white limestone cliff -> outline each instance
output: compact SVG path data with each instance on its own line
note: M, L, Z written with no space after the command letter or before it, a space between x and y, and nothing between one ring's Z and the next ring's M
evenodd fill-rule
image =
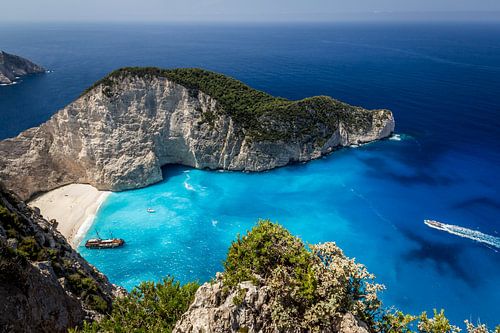
M101 190L118 191L146 186L162 180L161 167L168 164L180 164L202 169L216 169L262 171L286 165L293 162L306 161L317 158L339 147L368 142L389 136L394 131L394 118L389 110L367 110L359 108L347 112L356 112L369 120L369 126L357 128L338 119L336 128L332 129L319 120L316 128L325 136L321 138L310 135L298 135L291 139L261 139L253 137L225 111L218 101L200 90L194 91L163 77L145 77L130 75L119 78L111 88L103 84L98 85L72 103L52 116L50 120L37 127L26 130L16 137L0 142L0 180L23 199L27 199L36 193L50 190L69 183L88 183ZM294 127L293 121L286 126ZM273 122L271 126L282 126Z

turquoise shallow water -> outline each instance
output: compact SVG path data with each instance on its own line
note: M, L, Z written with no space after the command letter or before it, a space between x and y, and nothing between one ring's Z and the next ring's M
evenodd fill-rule
M165 182L140 190L113 194L103 206L95 225L105 237L111 233L128 241L123 249L105 252L80 250L85 257L108 275L112 281L130 288L144 279L156 280L169 273L184 281L193 280L206 281L219 269L231 239L251 227L259 217L277 220L308 242L337 241L350 256L366 264L388 288L383 297L385 303L413 312L443 307L456 324L466 318L479 319L492 325L500 323L500 254L496 248L425 226L422 221L428 218L488 234L498 242L500 223L500 24L430 23L263 24L259 25L135 24L4 24L0 22L0 46L5 51L25 56L51 70L50 74L24 77L19 84L0 88L0 138L6 138L46 120L57 110L78 97L83 90L107 73L121 66L201 67L230 75L258 89L291 99L323 94L369 108L388 108L394 112L397 132L409 135L406 140L381 142L354 149L339 151L325 159L259 174L224 173L193 170L176 166L165 167ZM154 214L145 213L149 205L158 211Z
M460 174L460 170L446 174L439 173L440 164L457 163L464 156L444 155L428 167L432 174L411 166L412 160L399 156L405 151L419 152L418 140L407 138L402 141L387 140L353 149L344 149L320 160L261 173L203 171L177 166L167 166L164 171L165 181L148 188L112 194L102 207L87 238L94 236L97 228L102 236L112 235L127 240L125 247L110 251L79 249L83 256L102 270L111 280L130 289L143 280L157 280L170 274L184 282L195 280L206 282L220 269L228 247L237 233L243 233L252 227L259 217L278 221L308 243L336 241L345 251L348 256L355 257L369 268L388 289L383 294L384 303L412 312L444 307L455 321L460 322L465 318L480 318L488 323L498 320L499 293L491 291L497 290L499 271L498 263L499 249L427 227L423 223L424 218L432 218L452 224L463 225L498 235L498 230L487 230L469 219L466 208L450 209L462 205L472 196L494 191L481 173L474 176ZM155 208L156 213L147 213L147 207Z

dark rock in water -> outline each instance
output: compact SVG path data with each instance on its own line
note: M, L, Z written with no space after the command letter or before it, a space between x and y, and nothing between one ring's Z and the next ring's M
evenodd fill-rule
M67 242L54 226L0 186L0 332L65 332L71 327L81 325L84 320L93 320L110 310L112 299L122 293L122 289L111 284L106 277L82 258Z
M24 58L4 52L5 51L0 51L0 84L10 84L14 82L17 77L23 76L28 74L43 73L46 71L44 68Z

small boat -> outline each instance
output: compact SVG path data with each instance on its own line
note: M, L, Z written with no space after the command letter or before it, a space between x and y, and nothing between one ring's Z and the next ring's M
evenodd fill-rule
M86 248L93 249L101 249L114 248L122 246L126 243L125 242L124 240L120 238L116 238L102 239L99 234L96 230L97 238L90 239L86 241L85 246Z
M442 228L443 226L444 225L440 222L433 220L424 220L424 223L427 225L435 227Z
M446 225L440 222L433 220L424 220L424 223L428 226L432 228L433 228L446 231Z
M155 213L155 210L151 208L148 208L147 211L149 213Z
M90 239L85 243L85 247L91 249L101 249L114 248L122 246L126 243L125 242L124 240L119 238L105 239L96 238L94 239Z

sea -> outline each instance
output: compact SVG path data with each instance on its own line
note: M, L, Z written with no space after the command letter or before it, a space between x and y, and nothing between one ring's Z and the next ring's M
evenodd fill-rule
M500 23L449 23L214 24L0 24L0 49L26 57L46 67L49 73L21 78L15 85L0 87L0 138L13 137L21 131L44 122L55 112L77 98L84 89L114 69L126 66L199 67L224 73L260 90L293 100L315 95L329 95L349 103L369 108L387 108L393 111L396 121L396 134L391 138L358 147L343 149L309 163L293 165L262 173L204 171L176 165L164 166L164 181L146 188L111 194L101 207L86 237L94 237L97 229L101 236L125 238L126 246L110 251L92 251L80 246L78 251L116 283L130 290L142 281L158 281L169 274L182 282L192 281L207 282L220 270L230 242L251 228L261 218L279 222L307 243L334 241L349 255L365 265L387 289L380 295L386 308L394 307L413 314L444 308L448 317L457 325L467 319L495 326L500 320ZM447 226L437 230L423 223L427 219L440 221Z

